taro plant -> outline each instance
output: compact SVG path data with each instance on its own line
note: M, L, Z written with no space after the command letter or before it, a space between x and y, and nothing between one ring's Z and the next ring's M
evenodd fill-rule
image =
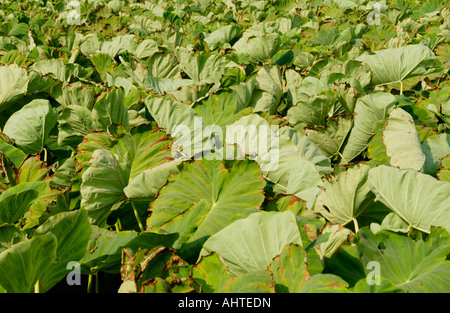
M450 292L450 89L449 78L450 10L440 1L394 1L375 7L373 1L187 1L85 0L76 8L59 1L3 1L0 10L0 263L0 292L69 292L81 287L84 292L271 293Z

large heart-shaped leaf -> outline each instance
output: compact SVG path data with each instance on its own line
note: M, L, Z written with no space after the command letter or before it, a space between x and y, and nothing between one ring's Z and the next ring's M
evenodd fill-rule
M323 184L321 179L322 175L331 171L330 161L320 149L306 136L288 127L282 127L279 131L279 146L271 153L278 156L278 162L273 162L273 160L260 160L259 162L264 176L274 184L274 192L292 194L306 201L308 208L312 208L319 192L319 186Z
M275 114L277 108L280 102L283 92L283 81L280 69L275 65L268 65L264 66L259 70L255 79L255 88L253 89L249 105L253 107L253 112L268 112L271 114Z
M171 142L162 131L150 130L145 125L143 129L135 128L132 135L127 135L123 137L110 147L104 146L110 150L100 147L90 155L89 167L83 174L80 192L82 197L81 206L88 211L88 215L92 223L103 226L113 207L118 208L127 199L151 199L155 196L157 191L166 181L167 176L172 173L176 173L178 162L171 162L168 147ZM141 187L142 183L149 184ZM157 167L165 163L162 168Z
M70 105L65 107L58 116L58 143L60 146L67 145L75 145L80 143L86 135L90 132L98 131L102 129L101 124L92 116L92 112L87 108L82 106L76 105Z
M226 47L228 43L228 47L230 47L229 42L235 38L240 35L241 31L240 27L236 25L227 25L222 27L221 27L212 32L205 37L205 41L210 49L211 50L213 50L221 45L225 46Z
M250 293L271 292L275 292L274 282L271 277L269 271L261 271L246 273L236 277L230 273L218 254L213 251L211 254L201 257L200 261L195 265L193 267L192 276L196 283L200 285L201 289L201 292L212 293Z
M381 213L381 220L384 216L383 211L379 212L376 208L378 206L374 203L375 197L368 185L367 181L370 168L368 165L355 166L337 175L324 183L324 190L321 190L315 205L315 210L322 214L327 220L344 225L352 221L358 226L357 218L362 215L371 216L374 218Z
M397 48L375 51L373 55L363 55L358 59L367 63L373 75L372 82L377 85L394 84L398 90L404 87L411 87L421 79L426 76L435 72L439 68L432 68L437 59L431 49L424 45L419 44L417 45L409 45Z
M231 273L236 276L246 273L263 270L271 264L274 257L281 253L284 246L290 243L302 245L299 229L296 223L294 214L290 211L284 212L268 212L254 213L244 219L238 220L210 237L204 244L200 255L206 255L214 251L218 253L224 261Z
M357 247L362 256L361 260L364 265L370 262L378 262L380 271L379 276L406 292L425 293L447 292L450 284L450 262L446 258L450 250L449 234L443 229L433 229L426 240L420 239L416 241L408 237L403 234L382 230L376 233L376 235L372 234L369 229L365 228L358 233ZM368 275L370 271L366 269Z
M14 245L0 253L0 280L0 284L7 292L14 293L28 293L33 292L35 285L43 274L47 272L56 258L57 238L53 233L49 233L39 236L35 236L29 240L22 241Z
M338 154L347 136L351 129L352 125L351 115L347 115L336 119L331 119L326 122L326 127L319 126L314 129L307 129L306 134L311 140L316 145L324 152L327 157L331 158Z
M348 163L361 153L362 151L366 149L369 140L375 133L375 128L378 122L386 119L391 110L395 105L396 97L388 93L373 93L360 98L357 102L355 108L355 113L354 124L342 152L342 159L341 163Z
M53 110L48 100L36 99L27 104L20 110L12 114L4 126L3 132L11 138L14 139L18 147L26 153L39 153L43 150L45 142L48 137L51 130L55 125L57 121L57 115Z
M263 34L255 38L251 38L246 34L233 45L233 49L238 53L245 53L250 55L250 60L255 63L259 62L263 63L269 60L279 47L280 34L275 33L268 34Z
M127 109L124 104L125 94L123 88L114 89L101 95L96 102L94 106L93 112L93 116L94 120L96 120L102 125L104 130L107 130L110 125L122 125L125 129L129 130L129 122Z
M179 232L180 237L175 244L175 248L179 248L186 242L186 253L192 255L199 251L202 244L209 237L231 223L234 218L243 217L259 209L264 197L262 193L265 183L261 176L258 165L251 161L238 161L228 170L221 161L201 160L184 164L179 174L169 177L167 185L162 188L157 199L151 204L150 209L152 213L147 222L147 229L162 229L167 232Z
M183 47L180 47L175 50L175 54L179 62L182 69L190 78L196 82L204 82L211 83L218 82L222 74L224 74L226 70L226 66L230 63L227 59L220 55L205 53L196 54L190 51Z
M189 106L178 101L174 101L167 97L160 97L150 96L145 99L146 106L160 128L164 129L166 133L171 135L175 140L172 149L172 157L177 158L182 156L188 158L192 157L194 155L202 152L204 139L202 135L203 124L201 118L197 115L196 111Z
M41 291L47 291L63 278L69 271L67 268L67 264L72 261L79 261L86 253L88 243L91 233L91 227L88 220L86 211L82 210L78 210L71 212L65 212L52 216L43 224L36 229L35 235L42 235L51 233L58 237L58 242L56 250L56 254L57 258L51 266L52 270L45 273L41 276L39 282Z
M64 106L75 105L86 107L87 109L91 110L94 104L95 92L93 88L83 85L80 81L72 84L64 83L53 86L51 90L52 97L62 105Z
M410 225L409 226L425 232L429 232L432 226L441 226L450 231L450 183L440 181L426 174L423 174L414 170L403 170L382 165L369 171L369 185L377 200L381 202L391 209Z
M124 201L126 198L123 191L129 179L129 169L120 166L119 162L112 152L105 150L96 150L92 155L90 166L83 175L83 179L81 187L81 192L82 198L81 207L87 210L92 223L102 225L110 214L110 210L113 205Z

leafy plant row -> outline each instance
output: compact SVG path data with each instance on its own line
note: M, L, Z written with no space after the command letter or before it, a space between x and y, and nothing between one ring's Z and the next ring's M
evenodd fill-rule
M129 292L450 292L450 94L449 75L450 9L443 1L399 0L374 4L366 0L284 1L179 1L87 0L73 8L63 1L2 1L0 13L0 292L55 292L68 289L66 276L76 269L90 280L86 291L93 291L93 277L98 291ZM230 125L244 129L265 127L273 132L256 138L249 132L239 133L231 142L223 136ZM275 164L249 143L269 142L276 137L277 145L267 145ZM105 289L112 278L114 291ZM180 124L187 132L179 133Z

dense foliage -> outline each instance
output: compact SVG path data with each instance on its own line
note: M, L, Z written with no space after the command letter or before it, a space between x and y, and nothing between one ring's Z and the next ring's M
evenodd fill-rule
M78 271L87 282L87 291L126 292L450 292L450 83L450 15L449 2L408 0L381 1L353 0L295 1L173 0L169 1L97 0L72 1L0 0L0 292L69 291ZM241 133L230 142L222 137L230 125L268 127L271 137ZM278 140L268 151L278 158L274 166L262 151L253 149L250 142L269 140ZM180 135L179 125L189 130Z

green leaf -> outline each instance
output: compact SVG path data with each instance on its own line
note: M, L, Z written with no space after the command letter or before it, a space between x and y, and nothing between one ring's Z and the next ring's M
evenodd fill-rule
M367 183L368 175L370 167L365 165L351 167L346 171L340 173L328 181L324 181L324 188L320 193L316 202L315 210L323 215L327 220L344 225L355 220L371 206L375 198Z
M128 156L131 162L130 173L130 180L131 180L144 171L158 165L171 161L169 148L171 144L171 141L164 132L157 129L154 124L150 124L135 128L131 131L132 137L128 140L126 136L119 141L119 143L113 151L119 155ZM123 146L124 152L120 153L116 152Z
M212 125L216 125L221 127L224 135L226 131L226 126L233 124L237 120L248 112L245 110L238 111L237 104L237 98L235 92L219 92L211 95L205 99L195 104L194 109L201 118L205 126Z
M35 71L43 75L49 74L53 74L57 80L64 82L69 82L71 78L75 77L79 78L88 76L89 72L80 65L76 63L68 64L64 63L61 59L44 59L36 62L28 68L33 71Z
M272 272L276 286L276 292L279 293L288 292L292 293L333 292L349 292L346 288L349 285L343 279L335 275L329 274L319 274L311 275L308 271L308 267L310 260L307 260L307 255L302 247L299 245L293 243L291 244L285 245L281 253L273 259L272 263L268 269Z
M348 229L336 224L327 224L322 230L322 235L317 239L324 237L327 239L325 241L317 244L315 248L321 260L328 259L332 257L342 246L345 242L349 241L351 235L351 231Z
M200 256L206 255L214 251L219 254L232 274L236 276L246 273L264 270L271 264L274 257L280 254L285 245L291 243L302 244L299 230L292 212L287 211L285 212L268 212L254 213L246 218L238 220L211 236L204 244Z
M192 276L195 281L200 287L200 292L209 293L250 293L273 292L275 291L275 287L269 272L265 271L246 273L236 277L230 273L218 254L214 252L207 255L202 256L197 264L193 266L192 272Z
M423 172L430 175L436 175L437 171L441 166L441 162L446 156L450 154L450 135L442 133L437 135L429 137L426 141L422 143L422 148L426 156L425 165L424 163Z
M357 282L366 277L365 270L366 264L363 265L360 259L360 256L356 246L345 245L341 245L338 250L334 252L330 258L326 260L325 268L323 270L324 273L328 273L332 274L337 275L347 281L352 288Z
M418 171L421 170L425 162L425 155L422 150L418 134L413 119L409 113L400 108L395 108L390 113L383 132L383 140L386 147L386 153L390 158L390 162L391 166L403 169L413 169Z
M450 154L441 160L441 167L437 174L437 176L441 181L445 181L450 182Z
M15 226L10 224L3 224L1 225L0 226L0 253L10 248L14 245L20 242L28 240L27 239L27 235L24 231L19 229Z
M382 229L385 229L398 232L402 232L407 233L409 229L409 224L407 223L395 213L391 212L385 217L380 225Z
M173 162L158 168L155 167L172 161L167 150L171 142L163 132L151 129L146 125L132 129L132 135L127 134L110 146L106 143L103 149L101 145L94 145L94 151L89 156L89 167L83 174L80 192L82 197L81 206L87 210L92 224L103 225L113 209L121 206L124 201L128 200L127 195L134 199L144 200L151 199L156 195L157 191L166 181L167 176L176 172L176 164ZM146 183L150 185L141 186L140 183ZM149 174L159 176L155 177L148 177Z
M39 156L35 157L34 156L28 158L24 161L19 169L18 176L17 174L16 181L17 183L30 182L37 182L42 180L46 177L49 170L46 166L45 162L41 161L40 160Z
M380 275L382 279L391 282L392 284L406 292L423 293L428 293L445 292L450 284L450 262L445 259L450 251L450 246L449 235L445 230L433 228L430 234L426 240L414 240L404 235L384 230L379 231L376 235L372 234L368 229L362 229L358 235L357 247L361 254L361 259L364 264L374 261L379 263ZM370 272L367 268L365 273L369 274Z
M278 66L274 65L265 65L259 70L255 79L255 86L252 92L251 99L248 106L254 107L253 112L268 112L271 114L275 114L277 108L280 102L283 92L283 82L280 70Z
M110 210L113 205L125 201L126 197L123 190L127 184L129 179L129 170L120 165L118 160L114 154L107 150L100 149L93 152L90 162L90 166L83 175L81 190L82 199L81 202L81 207L85 209L88 213L91 223L101 225L105 222L111 211Z
M309 100L301 100L288 110L287 117L291 125L295 126L301 123L305 123L311 126L316 125L324 125L329 112L333 104L332 100L327 95L321 94L308 99Z
M306 253L302 246L297 244L288 244L290 245L285 245L280 254L274 258L268 269L273 273L275 284L276 282L276 290L278 293L282 292L299 293L310 277L305 260L306 260Z
M13 163L16 168L19 168L26 157L26 154L21 150L15 147L11 144L8 142L11 141L7 139L6 136L1 136L0 141L0 152L2 152Z
M347 289L348 283L338 276L330 274L317 274L312 276L304 288L302 292L309 293L347 293L351 292Z
M81 82L77 82L72 84L64 83L53 86L51 90L52 97L57 101L64 107L72 105L76 105L84 107L90 110L93 108L94 102L95 93L94 88L92 88L82 84Z
M0 112L10 107L24 96L27 91L29 79L26 70L17 66L17 64L13 64L6 66L0 66Z
M43 194L47 186L46 182L39 181L41 182L24 182L19 184L4 191L0 196L0 223L8 223L12 224L18 222L22 217L30 208L33 203L39 196Z
M49 185L53 187L66 188L72 186L72 179L75 173L76 167L78 163L76 162L75 158L70 158L61 160L54 174L49 181Z
M346 115L346 116L335 119L328 120L325 128L319 126L314 129L307 129L306 134L311 140L314 144L324 152L326 156L330 158L338 154L347 136L351 129L352 125L351 115Z
M149 77L158 78L176 78L180 73L180 67L176 57L170 53L164 52L158 52L148 59L148 73Z
M27 104L21 109L12 114L4 126L3 132L11 138L15 140L16 145L23 151L28 154L40 153L43 150L45 142L48 137L51 130L55 125L57 121L57 116L54 112L48 100L36 99Z
M52 270L45 273L40 277L39 283L43 292L47 291L62 279L70 270L67 269L67 264L72 261L79 261L85 255L91 233L91 227L88 220L86 211L82 210L78 210L71 212L63 212L50 217L47 221L36 229L35 236L50 233L54 234L58 239L56 254L57 258L51 266Z
M355 113L354 124L342 152L342 159L341 163L345 164L351 161L364 150L365 150L370 139L375 134L375 130L378 122L387 118L389 113L395 105L396 98L392 95L388 93L373 93L375 94L370 94L363 97L358 100L355 107Z
M95 120L91 112L88 108L82 106L76 105L71 105L64 108L58 116L58 146L71 145L75 145L79 144L88 133L101 130L101 124Z
M380 278L380 282L379 284L375 284L369 285L366 278L364 278L357 282L357 283L354 287L353 291L356 293L402 293L404 292L401 288L396 286L391 282L385 279Z
M397 48L375 51L373 55L364 55L358 58L358 59L367 63L372 73L372 82L377 85L394 84L397 89L408 88L413 86L421 79L439 70L432 67L435 63L436 57L432 51L426 45L409 45ZM407 84L403 87L399 87L399 84Z
M412 227L425 232L429 233L432 226L441 226L450 229L450 183L440 181L428 175L412 170L402 170L382 165L369 171L369 178L368 180L370 188L376 196L376 200L380 201L396 213Z
M215 30L206 36L204 40L207 43L210 50L213 50L221 45L225 47L228 43L241 34L241 29L239 26L235 25L227 25L219 28Z
M120 273L120 268L123 248L127 247L135 252L141 249L151 249L158 246L171 247L177 238L177 234L160 234L152 232L142 232L138 234L134 231L124 231L116 232L92 225L92 233L89 242L88 251L80 261L82 272L92 274L98 273L100 270L109 273Z
M101 270L107 273L119 273L122 250L130 241L136 237L136 232L132 231L124 231L116 232L101 228L93 225L91 235L86 253L79 262L81 266L82 273L94 274L99 272Z
M261 177L257 164L250 161L236 161L230 169L225 168L221 161L196 160L198 161L183 164L179 174L169 177L167 185L163 187L155 201L150 205L151 215L147 221L147 229L161 229L168 233L175 232L181 234L174 247L178 249L184 244L183 250L191 256L196 254L205 240L210 236L231 223L234 218L242 217L259 209L264 197L262 193L265 183Z
M175 50L175 54L179 62L182 69L190 78L196 82L214 83L219 81L222 75L226 73L226 68L229 62L227 59L220 55L205 53L196 54L183 47L179 47Z
M260 62L263 63L269 60L278 49L280 37L277 33L273 33L269 34L265 34L252 38L245 35L234 44L233 48L237 53L242 54L250 54L250 61L256 63Z
M276 160L262 160L258 161L262 170L264 177L275 184L274 191L278 193L283 193L292 194L306 201L308 208L312 208L319 192L319 186L323 184L321 179L322 175L331 171L331 162L319 148L306 136L296 131L289 127L282 127L279 131L279 148L274 150L272 156Z
M383 141L383 132L385 121L380 121L381 130L377 131L375 135L370 139L368 144L367 153L368 157L376 162L377 165L385 165L390 166L390 157L386 153L386 147Z
M123 88L114 89L101 95L96 102L92 113L93 119L98 121L102 126L104 130L108 130L108 127L113 124L116 125L122 125L127 131L129 128L129 124L127 108L124 104L125 95Z
M57 237L52 233L48 233L40 236L34 236L32 239L20 242L12 246L8 249L0 253L0 280L0 284L8 293L28 293L33 292L35 285L38 281L51 267L56 258Z
M202 136L203 124L194 109L187 105L177 101L174 101L167 97L158 97L150 96L145 99L146 106L152 116L160 128L164 129L166 133L171 135L175 140L172 147L172 158L178 158L182 157L189 158L198 153L201 153L203 149L203 142L207 139Z
M114 61L111 57L111 56L105 53L96 53L90 57L90 59L95 68L100 75L103 81L107 81L107 73L111 73L114 67L115 62Z
M181 159L177 159L172 161L166 162L151 168L143 171L130 180L129 184L124 188L124 192L128 199L151 200L156 196L163 185L167 182L167 178L171 175L179 173L178 165L183 161Z

